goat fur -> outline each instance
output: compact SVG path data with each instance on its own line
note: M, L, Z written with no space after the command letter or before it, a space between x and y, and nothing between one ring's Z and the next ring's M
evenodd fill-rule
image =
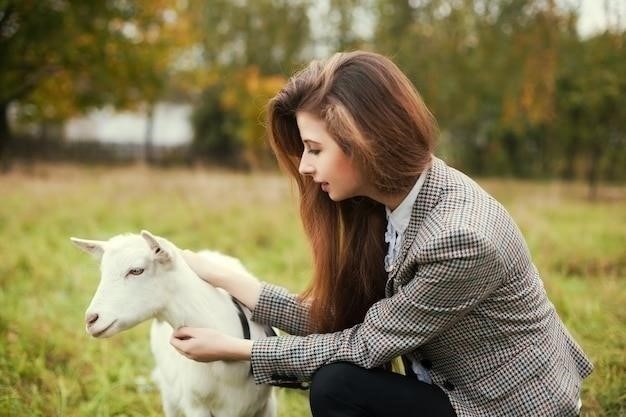
M181 326L204 327L212 328L242 338L243 332L236 307L227 293L204 282L189 268L176 246L164 238L142 231L140 235L134 234L117 235L106 241L100 241L70 238L79 247L101 260L101 281L85 314L87 330L93 337L109 337L152 318L150 342L156 365L152 376L160 391L165 417L177 417L181 411L187 417L274 417L276 413L276 401L271 386L254 384L248 361L202 363L191 360L178 353L169 343L173 329ZM214 265L226 265L230 268L244 268L237 259L212 251L202 251L203 256L209 257ZM245 308L252 339L265 337L265 327L250 320L250 312Z

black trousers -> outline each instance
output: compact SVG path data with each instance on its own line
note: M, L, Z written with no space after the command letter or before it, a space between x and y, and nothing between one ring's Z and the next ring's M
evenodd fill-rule
M381 369L365 369L349 363L340 362L324 366L313 375L310 391L310 404L313 417L453 417L457 417L445 392L437 386L424 383L418 380L413 376L406 376Z

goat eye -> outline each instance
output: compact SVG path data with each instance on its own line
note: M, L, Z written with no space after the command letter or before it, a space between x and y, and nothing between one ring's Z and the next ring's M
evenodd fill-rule
M133 268L128 271L127 276L129 275L133 275L136 276L141 275L144 271L144 269L142 268Z

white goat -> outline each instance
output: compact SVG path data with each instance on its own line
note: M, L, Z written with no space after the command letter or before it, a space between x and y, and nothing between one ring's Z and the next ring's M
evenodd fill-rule
M242 337L243 331L238 309L229 295L199 279L186 263L175 245L163 238L154 236L145 230L140 235L132 234L116 236L107 241L99 241L71 238L76 245L101 260L101 281L85 315L87 332L94 337L109 337L154 317L151 329L151 346L156 362L153 377L160 390L165 417L176 417L181 410L187 417L271 417L276 415L276 402L271 386L254 384L248 361L199 363L182 356L169 343L173 329L182 326L209 327L234 336ZM225 265L229 268L244 268L237 259L216 252L204 251L204 255L212 258L213 263ZM265 337L265 327L249 320L250 312L246 311L252 339Z

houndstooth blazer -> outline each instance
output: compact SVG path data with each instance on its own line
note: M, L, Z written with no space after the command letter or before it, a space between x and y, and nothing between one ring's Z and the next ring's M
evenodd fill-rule
M256 383L289 383L309 380L314 372L323 365L344 360L366 368L378 367L399 355L418 361L430 368L433 382L445 390L458 416L576 416L582 380L592 372L592 364L564 326L548 298L520 231L504 208L469 178L435 158L415 203L400 254L387 282L386 297L373 305L368 311L362 323L346 330L328 334L308 334L308 307L299 303L296 296L279 287L264 282L258 303L253 312L253 319L285 330L289 335L253 341L251 361Z

